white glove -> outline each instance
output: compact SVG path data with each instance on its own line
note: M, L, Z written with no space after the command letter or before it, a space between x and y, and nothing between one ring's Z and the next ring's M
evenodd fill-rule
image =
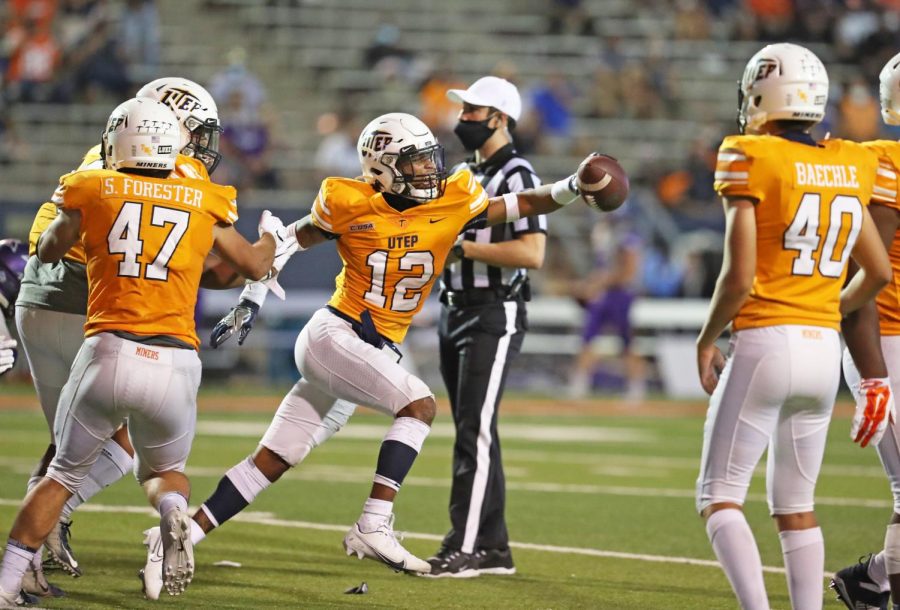
M268 210L263 210L259 225L259 237L266 233L272 234L276 246L272 269L260 282L270 289L281 300L285 300L285 292L276 279L278 274L292 255L299 249L293 224L286 228L279 218L271 214Z
M9 337L4 337L0 336L0 376L1 376L10 370L15 364L17 357L17 341Z
M865 448L869 444L878 445L889 423L893 423L895 419L895 407L889 379L885 378L861 379L851 430L851 438Z

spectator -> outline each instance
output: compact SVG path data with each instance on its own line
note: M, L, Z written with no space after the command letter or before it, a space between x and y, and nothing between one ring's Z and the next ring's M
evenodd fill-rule
M845 89L839 103L840 119L839 131L840 137L859 142L877 139L880 135L881 121L880 106L878 101L871 92L869 86L864 78L858 76Z
M61 58L60 49L48 26L40 26L40 21L32 17L26 17L23 23L24 32L21 42L11 55L6 77L8 83L10 99L31 102L51 101L53 94L53 84Z
M327 177L356 177L359 173L360 168L358 154L356 146L359 133L361 129L357 117L353 111L346 109L338 113L330 112L321 115L317 121L317 130L321 139L320 143L316 151L314 163L317 175L315 180L320 181Z
M536 129L541 135L539 146L544 152L553 154L566 152L572 128L572 104L576 94L574 89L559 71L553 71L548 75L547 80L532 91L530 112L536 116Z
M221 139L221 146L223 158L216 175L216 179L235 186L240 189L255 188L271 189L278 188L280 181L277 171L270 165L273 145L271 124L265 108L245 102L245 89L234 87L220 108L220 116L224 130Z
M160 20L155 0L127 0L120 16L117 38L121 57L128 69L128 76L133 88L154 79L158 74L160 55Z
M241 112L260 112L267 99L266 90L258 78L250 72L246 66L246 51L241 47L234 47L226 55L227 65L225 69L212 76L208 90L215 100L228 100L236 89L240 91Z

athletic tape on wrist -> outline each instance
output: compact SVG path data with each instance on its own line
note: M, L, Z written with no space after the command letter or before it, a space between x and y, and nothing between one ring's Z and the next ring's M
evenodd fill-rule
M518 197L516 193L508 193L501 196L503 197L506 210L506 223L514 222L520 219L520 213L518 201Z
M579 194L573 188L575 175L572 175L564 179L558 181L553 184L551 188L551 197L559 206L567 206L578 198Z

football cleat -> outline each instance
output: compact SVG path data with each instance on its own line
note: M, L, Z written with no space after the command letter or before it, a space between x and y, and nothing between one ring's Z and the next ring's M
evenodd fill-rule
M174 596L182 594L192 579L194 572L194 563L193 550L190 535L190 518L185 512L178 508L174 508L161 517L160 534L163 555L162 568L162 578L163 584L169 594Z
M38 553L24 574L21 585L22 590L37 597L62 597L66 595L64 591L58 587L48 582L44 574L40 557L40 553Z
M431 567L430 573L421 575L433 578L470 578L479 576L479 574L474 568L473 559L473 555L457 550L452 550L442 546L441 549L432 557L427 560Z
M39 601L38 598L22 590L17 593L8 592L0 588L0 609L9 609L37 605Z
M473 556L473 567L478 574L501 575L511 575L516 573L516 569L513 563L510 548L505 549L481 549L476 551Z
M866 558L860 558L859 563L836 572L830 584L830 588L834 590L838 600L844 603L849 610L888 610L890 595L889 591L882 592L878 584L873 581L868 573L868 567L873 555L869 554Z
M60 567L64 571L74 577L80 577L82 573L78 562L75 558L69 543L71 532L72 521L59 520L56 525L47 538L44 543L49 555Z
M142 591L146 599L158 600L163 587L163 555L162 542L159 526L144 531L145 537L143 543L147 548L147 559L144 567L139 571L138 575L142 582Z
M358 522L353 525L344 538L343 545L348 556L356 554L359 559L368 558L384 563L397 572L420 573L430 573L431 565L407 551L400 543L397 534L393 529L394 514L391 514L386 520L381 523L372 532L363 532L360 528Z

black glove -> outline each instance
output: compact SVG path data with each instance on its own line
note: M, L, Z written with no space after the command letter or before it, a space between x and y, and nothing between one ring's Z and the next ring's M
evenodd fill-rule
M241 299L239 304L230 310L215 326L210 337L210 346L216 348L227 340L239 329L238 345L242 345L250 331L260 309L259 305L247 299Z

